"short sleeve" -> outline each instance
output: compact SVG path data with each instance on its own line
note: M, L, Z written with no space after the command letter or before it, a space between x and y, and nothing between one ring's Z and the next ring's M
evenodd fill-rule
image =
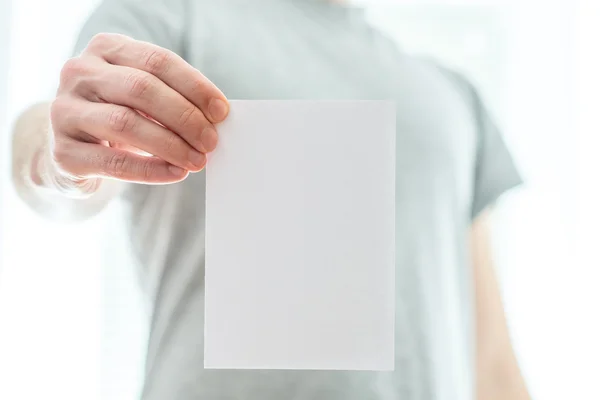
M486 108L476 90L471 86L473 110L477 126L478 138L476 159L474 175L472 204L471 209L471 216L474 220L482 211L495 202L504 193L522 184L523 180L516 166L513 158L501 133L489 112Z
M95 34L102 33L117 33L126 35L138 40L149 42L170 50L182 56L185 51L185 34L187 27L187 5L189 0L103 0L91 14L83 26L77 39L73 52L76 56L81 53Z
M521 176L505 141L503 136L474 85L459 73L442 68L443 72L454 82L472 113L477 135L476 151L473 175L473 182L471 204L471 219L473 220L486 208L496 202L501 195L523 183Z

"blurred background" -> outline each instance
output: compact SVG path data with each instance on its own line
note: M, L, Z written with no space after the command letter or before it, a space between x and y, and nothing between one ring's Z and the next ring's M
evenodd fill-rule
M559 0L483 1L363 1L372 22L398 40L399 45L410 52L432 56L468 75L479 87L504 132L528 184L501 200L495 216L495 243L498 272L517 355L534 400L600 399L600 206L600 76L600 2ZM58 225L41 220L20 203L9 183L10 130L17 115L34 102L53 98L61 66L69 56L79 28L98 0L0 0L0 269L0 399L135 399L139 389L145 345L145 309L136 285L134 268L126 247L124 233L115 230L118 204L84 224Z

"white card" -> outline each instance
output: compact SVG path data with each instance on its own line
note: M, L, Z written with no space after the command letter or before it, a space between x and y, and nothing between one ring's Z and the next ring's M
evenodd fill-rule
M210 155L207 168L206 206L205 323L204 368L232 369L394 370L395 258L395 105L386 101L231 101L230 116L218 127L219 143L215 152Z

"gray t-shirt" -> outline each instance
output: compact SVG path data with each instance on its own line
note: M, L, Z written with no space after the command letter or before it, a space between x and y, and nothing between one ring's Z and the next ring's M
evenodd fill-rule
M142 282L151 300L152 313L143 398L147 400L282 400L465 400L473 398L474 375L474 312L472 278L468 253L468 231L474 217L505 191L521 181L502 139L485 110L474 88L462 77L435 64L404 55L392 42L366 23L362 10L317 0L106 0L94 13L83 28L75 51L80 52L96 32L118 32L174 50L211 79L231 99L391 99L397 103L397 208L396 215L397 261L396 370L392 372L300 371L246 371L204 370L203 365L204 203L205 174L193 174L181 184L158 186L130 185L124 195L130 214L129 224L132 244L143 270Z

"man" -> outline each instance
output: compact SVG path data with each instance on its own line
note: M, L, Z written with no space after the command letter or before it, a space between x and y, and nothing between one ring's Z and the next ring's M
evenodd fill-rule
M197 1L175 0L105 0L88 20L81 33L72 59L64 65L56 98L51 103L34 106L17 121L14 139L14 182L22 198L42 214L63 218L84 218L99 212L114 196L121 196L128 206L132 245L144 270L144 283L153 307L143 396L144 400L241 399L414 400L529 399L512 350L489 252L487 208L504 192L521 182L508 152L473 87L459 75L434 64L409 57L366 23L360 9L326 0ZM392 372L300 371L219 371L203 369L203 289L204 169L207 153L219 146L215 125L227 118L229 99L393 99L397 107L397 264L396 369ZM364 148L369 152L369 136L365 131Z

